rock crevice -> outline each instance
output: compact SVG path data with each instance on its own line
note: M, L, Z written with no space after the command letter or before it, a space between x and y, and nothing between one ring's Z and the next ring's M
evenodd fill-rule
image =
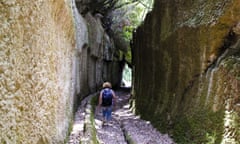
M0 138L0 143L5 143L12 144L16 143L47 144L45 143L58 144L63 143L68 134L73 117L73 113L77 108L78 104L85 96L98 90L104 81L111 81L113 85L117 85L119 82L121 70L118 59L112 55L117 51L114 47L114 43L105 33L99 18L88 14L87 18L79 14L75 4L75 0L66 0L48 1L38 0L30 1L8 0L2 0L0 3L0 87L0 129L1 133Z

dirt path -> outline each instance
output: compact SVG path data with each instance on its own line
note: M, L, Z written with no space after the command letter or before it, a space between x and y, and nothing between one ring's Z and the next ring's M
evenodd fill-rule
M87 102L90 98L87 100L83 101L82 107L80 107L78 112L76 113L75 120L72 133L71 132L70 138L68 144L79 144L80 140L78 139L86 139L80 142L88 144L93 143L97 143L96 141L101 144L175 144L170 137L166 133L165 135L160 133L148 122L143 120L136 116L129 110L129 106L128 101L130 96L129 91L123 90L118 90L115 94L119 97L117 105L114 109L112 116L112 120L106 125L102 125L102 115L101 110L96 110L94 117L93 122L89 122L86 120L87 114L88 109ZM90 126L86 126L86 123L90 124ZM97 139L94 141L92 141L93 138ZM85 111L81 109L85 107Z

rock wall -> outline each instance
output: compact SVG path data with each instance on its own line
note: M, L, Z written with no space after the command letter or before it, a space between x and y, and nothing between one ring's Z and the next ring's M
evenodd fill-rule
M160 0L155 2L154 9L147 17L143 25L139 27L134 35L133 54L134 86L133 95L136 111L144 118L150 120L160 130L172 134L177 143L238 143L240 138L239 128L240 116L240 98L239 91L240 87L239 72L240 63L239 58L240 45L239 44L240 14L238 8L240 4L239 0L221 0L209 1L205 0L189 1L185 0L181 1L174 1Z
M106 81L110 81L114 87L120 86L122 76L121 75L123 68L121 62L121 56L119 48L116 47L116 43L113 38L108 35L106 28L103 28L102 20L104 16L100 13L99 13L97 8L91 5L96 4L101 1L87 0L76 0L76 6L79 12L85 20L88 31L88 42L80 51L86 54L81 58L82 63L82 67L80 71L86 71L81 73L86 75L81 76L81 83L85 83L85 88L83 85L82 90L85 91L88 89L92 92L99 88L99 83ZM86 65L89 67L86 69Z
M71 76L75 42L73 23L69 2L61 0L57 2L36 0L37 1L29 1L5 0L0 3L1 14L0 15L1 19L0 30L1 34L0 61L0 74L1 80L0 85L1 89L0 112L1 121L0 122L0 128L1 134L0 139L0 143L39 143L62 143L67 133L68 127L72 113L73 96L72 91L73 87L72 82L73 77Z
M89 32L95 25L89 26L88 22L79 14L76 8L74 0L67 0L47 1L37 0L31 1L9 0L2 0L0 3L0 91L0 143L13 144L44 144L51 143L62 144L67 136L73 116L74 109L79 101L86 95L99 89L103 81L110 81L117 85L117 76L113 77L114 72L119 66L117 60L112 57L106 62L104 55L113 55L114 51L108 51L114 47L113 43L107 35L102 31L89 38L91 34ZM94 40L100 36L96 45L91 45ZM101 23L97 23L98 25L97 31L101 30ZM102 71L103 67L106 71Z

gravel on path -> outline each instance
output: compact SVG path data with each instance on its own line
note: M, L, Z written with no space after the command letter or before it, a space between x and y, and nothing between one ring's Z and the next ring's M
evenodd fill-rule
M93 96L96 96L96 94L89 97L83 100L76 113L72 131L69 137L69 140L67 144L75 144L84 143L88 144L93 143L92 138L96 137L99 144L175 144L173 140L166 134L162 134L153 127L150 122L141 119L140 117L133 114L130 109L129 101L130 95L130 91L125 89L126 90L122 89L115 92L118 97L117 105L113 108L112 119L107 125L102 125L102 115L101 110L97 109L95 111L93 126L88 127L89 123L89 102ZM88 135L93 133L93 131L96 131L96 136ZM86 128L94 129L89 132Z
M129 103L128 101L130 97L130 93L128 91L127 93L123 91L116 91L116 94L119 98L117 103L117 107L115 109L112 114L112 119L109 125L105 126L101 126L102 122L101 120L102 115L100 110L96 111L95 115L95 121L97 129L97 135L99 140L101 144L174 144L173 140L166 134L162 134L155 129L151 124L150 122L140 119L140 117L135 115L131 112Z

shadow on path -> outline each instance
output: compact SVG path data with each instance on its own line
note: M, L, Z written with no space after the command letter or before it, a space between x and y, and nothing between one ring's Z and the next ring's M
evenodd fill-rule
M119 89L115 91L118 97L117 105L113 108L112 119L107 125L102 125L102 115L101 110L95 110L94 118L91 121L91 108L90 101L92 97L97 96L97 93L89 96L81 102L81 105L76 113L72 131L69 138L68 144L80 144L80 140L82 144L100 143L98 144L174 144L173 140L166 134L161 134L152 126L150 122L140 119L140 117L135 115L130 111L129 107L130 89ZM97 140L91 140L96 139Z
M148 122L143 120L138 116L134 115L130 110L130 106L128 101L130 97L130 91L120 89L116 91L116 94L119 98L117 102L117 106L114 109L112 115L112 119L110 123L110 124L102 126L102 115L101 110L96 110L95 117L95 121L97 132L97 136L100 144L173 144L174 142L170 139L168 135L164 135L160 133Z

